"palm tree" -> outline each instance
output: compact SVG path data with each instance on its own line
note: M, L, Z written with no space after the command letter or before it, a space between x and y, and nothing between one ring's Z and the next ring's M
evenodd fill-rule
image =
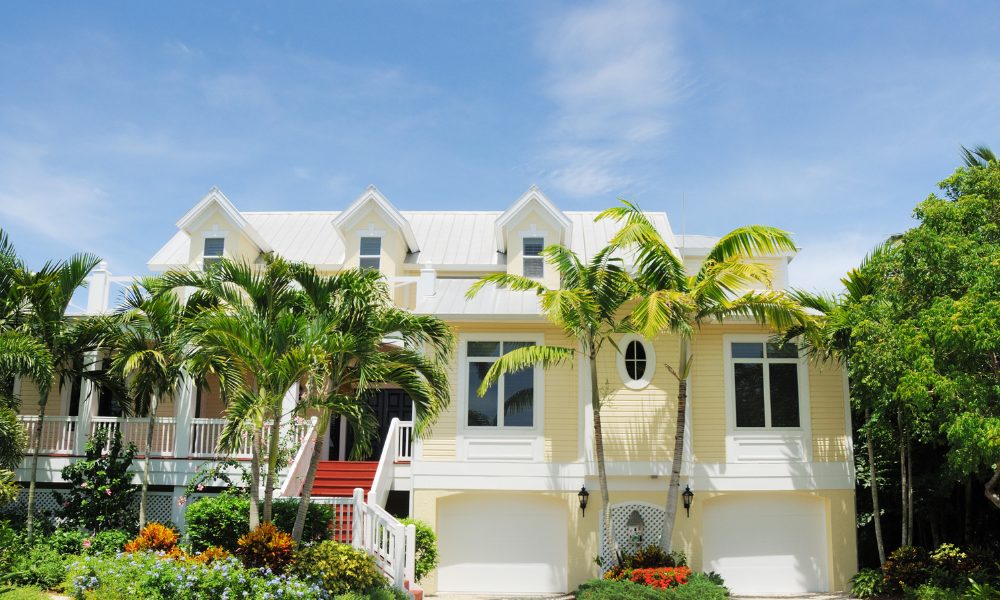
M686 429L687 383L692 364L689 348L690 339L701 324L733 317L742 318L750 317L760 324L768 324L780 330L806 322L808 318L801 306L785 293L778 291L745 291L755 284L770 286L771 270L753 259L761 255L797 250L787 232L771 227L755 225L738 228L722 237L709 252L697 273L688 275L682 259L676 255L637 204L622 200L621 205L602 211L597 220L610 219L622 225L609 244L614 248L634 251L638 297L638 302L631 315L633 325L649 339L664 332L678 334L680 346L678 366L665 365L678 382L678 403L670 484L668 488L662 546L670 550L680 488L680 478Z
M306 332L302 315L307 301L295 281L293 265L279 257L265 254L262 265L224 259L205 272L177 271L165 273L156 285L157 289L196 288L190 301L208 308L193 322L193 344L214 355L218 365L226 365L232 389L227 414L229 421L220 440L221 447L231 449L239 445L248 423L251 441L250 527L257 527L262 440L265 423L271 424L264 486L263 521L270 521L280 447L280 426L283 396L308 370L310 357L299 336Z
M32 455L29 484L26 527L29 535L33 534L35 496L38 462L47 404L54 379L58 380L60 387L74 376L94 377L94 372L79 372L80 357L97 349L102 331L93 318L70 319L66 314L74 293L86 284L86 278L101 260L93 254L77 254L64 261L48 262L38 271L32 273L18 260L5 236L0 233L0 292L2 308L3 331L0 343L0 369L6 376L18 373L31 377L39 388L39 414L31 445Z
M189 354L186 342L186 316L184 306L176 294L167 292L152 294L147 290L156 288L157 282L147 278L141 285L135 284L126 290L122 306L110 323L105 345L112 353L111 370L126 382L133 404L131 413L149 417L144 444L143 472L139 511L139 528L145 527L148 501L149 470L158 405L161 401L174 398L185 376L185 368Z
M964 164L968 167L984 167L998 160L996 155L989 146L981 145L971 149L961 146L961 154Z
M449 404L450 396L446 366L453 347L453 335L446 324L436 317L415 315L393 306L386 280L376 271L348 270L329 277L320 276L311 268L301 268L297 278L310 301L311 328L315 331L317 362L310 374L301 410L318 410L319 423L292 535L296 541L300 541L322 448L320 443L333 416L344 418L355 431L354 457L362 456L370 452L370 441L378 425L367 405L365 395L382 385L394 384L406 392L414 405L416 434L420 435ZM403 342L402 347L384 341L391 337ZM431 350L428 356L422 348Z
M841 279L845 292L837 295L793 290L790 295L804 307L817 313L819 317L800 327L795 327L786 332L787 339L798 336L807 350L816 360L837 362L846 369L853 349L853 334L859 315L855 308L876 292L878 281L870 266L882 260L892 252L897 238L891 238L877 246L864 258L859 267L851 270ZM864 402L866 448L868 459L873 510L873 521L880 564L887 562L883 535L873 429L875 425L871 418L871 406ZM904 502L904 515L907 508ZM857 402L863 399L853 398Z
M578 355L588 363L596 458L604 516L604 538L610 548L614 547L611 531L610 503L605 461L601 413L603 399L598 387L597 358L605 344L615 347L614 336L632 330L627 318L622 318L623 307L635 294L634 282L625 270L620 259L612 258L612 248L604 248L585 264L572 250L560 245L550 245L543 250L543 256L559 273L562 283L559 289L548 288L538 280L515 274L501 273L485 276L471 287L465 297L472 299L486 284L518 291L537 293L540 301L541 311L548 320L563 331L567 337L576 341L576 347L552 346L527 346L515 349L498 358L485 375L477 393L481 396L503 376L537 365L547 369L573 360Z

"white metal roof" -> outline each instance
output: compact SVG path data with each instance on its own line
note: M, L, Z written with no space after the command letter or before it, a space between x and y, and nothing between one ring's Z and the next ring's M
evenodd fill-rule
M502 212L498 211L400 211L410 225L421 251L409 255L404 262L415 267L426 264L456 268L467 266L473 272L479 267L505 264L505 255L496 251L497 245L495 225ZM339 211L290 212L244 212L240 213L259 235L264 238L274 251L288 259L324 266L335 266L343 263L345 251L342 239L333 223ZM566 211L565 215L572 221L571 249L587 260L606 245L618 227L613 221L594 222L597 212ZM188 261L190 240L187 233L179 231L150 259L149 266L155 270L186 265ZM653 212L648 214L667 242L676 248L676 243L665 212Z
M456 317L475 318L494 318L499 315L530 318L540 316L540 305L537 295L533 292L519 292L506 289L500 289L492 285L484 286L472 300L466 300L465 294L478 279L444 279L440 278L436 280L434 296L417 297L414 312L420 314L431 314L444 318Z

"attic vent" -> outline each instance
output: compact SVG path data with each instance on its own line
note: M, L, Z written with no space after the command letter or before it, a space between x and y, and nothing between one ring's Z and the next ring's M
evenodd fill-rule
M541 255L544 245L544 238L538 237L525 237L523 240L523 262L524 276L534 278L542 278L544 275L544 259Z
M203 260L203 268L207 268L219 262L224 257L225 238L217 237L207 237L204 239Z
M381 243L381 237L360 237L360 265L361 269L366 270L372 269L377 271L380 267Z

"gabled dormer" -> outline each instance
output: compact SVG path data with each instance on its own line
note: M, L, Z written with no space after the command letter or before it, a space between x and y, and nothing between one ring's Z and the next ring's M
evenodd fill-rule
M546 265L541 253L542 249L551 244L569 245L572 233L572 224L569 218L552 203L540 190L537 186L533 186L497 219L495 232L498 252L506 253L508 273L523 275L541 280L545 285L554 288L559 286L559 276L550 265Z
M190 242L188 260L188 267L200 269L224 257L236 260L255 261L262 252L266 253L272 250L270 245L236 208L233 204L217 187L213 187L202 199L177 222L177 227L189 236Z
M407 254L418 252L419 248L411 226L407 220L374 185L370 185L350 206L334 218L332 222L344 241L345 249L344 267L349 268L356 267L377 269L389 277L399 275Z

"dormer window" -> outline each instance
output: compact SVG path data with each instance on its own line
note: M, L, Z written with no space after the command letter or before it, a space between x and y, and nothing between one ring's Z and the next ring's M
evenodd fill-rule
M381 237L360 237L360 268L363 270L380 270L381 243Z
M540 278L544 277L544 259L541 252L544 248L544 238L540 237L523 237L523 252L522 256L523 264L523 276L533 278Z
M225 238L219 237L206 237L204 240L203 263L203 268L207 269L211 266L218 263L224 256L225 242Z

